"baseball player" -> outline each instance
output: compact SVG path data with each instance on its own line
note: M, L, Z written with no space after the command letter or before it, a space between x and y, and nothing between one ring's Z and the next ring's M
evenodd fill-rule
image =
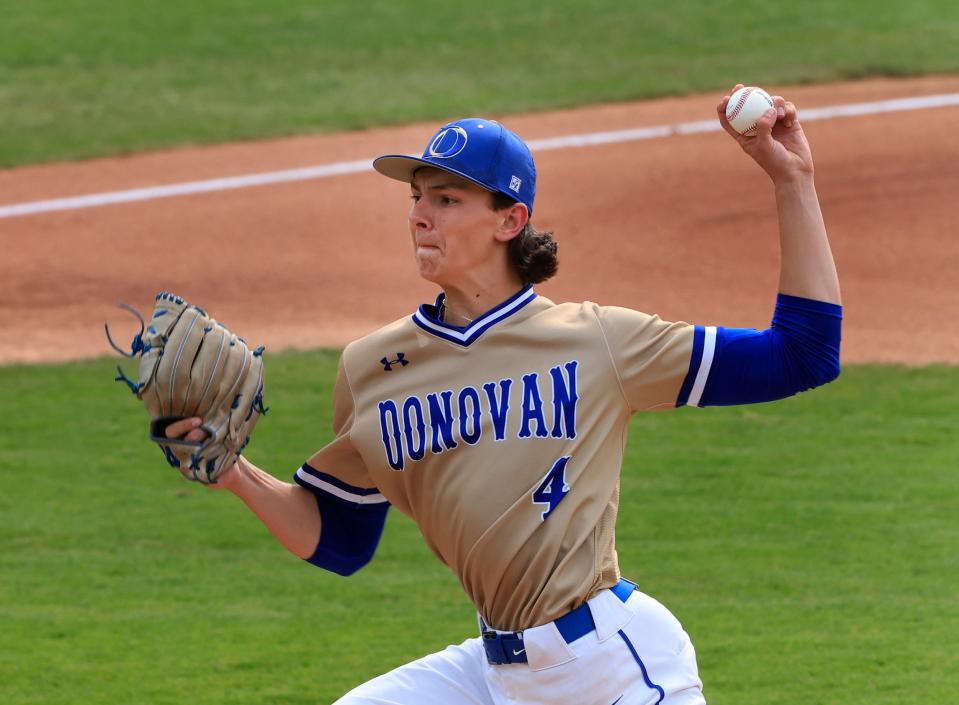
M362 684L338 701L350 705L486 705L567 703L579 705L704 704L693 645L674 615L621 576L614 543L621 465L629 418L637 411L769 401L826 383L838 376L841 315L838 282L814 186L811 154L793 104L778 96L753 136L738 136L724 120L726 96L717 108L723 127L772 179L777 202L781 248L780 291L771 328L762 331L672 323L638 311L589 303L553 303L532 287L556 272L556 246L551 235L532 228L536 173L530 150L520 138L498 123L473 117L447 124L431 137L421 157L387 155L374 161L376 171L409 184L412 197L408 225L419 274L442 289L435 301L346 347L340 361L334 396L334 440L295 471L295 484L281 482L242 458L218 483L240 497L291 552L319 567L349 576L373 556L390 506L414 519L433 553L455 573L479 614L477 635ZM199 418L169 426L169 437L199 438Z

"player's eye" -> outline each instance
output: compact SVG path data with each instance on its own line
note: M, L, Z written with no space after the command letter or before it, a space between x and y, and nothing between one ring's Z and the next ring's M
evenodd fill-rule
M457 201L457 200L451 197L447 196L443 196L442 198L441 196L441 203L444 205L452 205L458 202Z
M419 201L422 195L418 194L414 193L415 194L411 194L410 198L414 203Z

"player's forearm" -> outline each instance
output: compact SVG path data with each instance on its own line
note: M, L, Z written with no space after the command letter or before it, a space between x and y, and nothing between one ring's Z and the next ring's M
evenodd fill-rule
M812 173L775 183L775 190L779 221L781 254L781 265L779 291L789 295L837 304L841 304L838 277L828 240Z
M258 517L283 546L300 558L309 558L316 548L321 528L321 521L317 504L312 494L293 484L283 482L255 466L241 456L237 465L221 481L224 487L239 497Z

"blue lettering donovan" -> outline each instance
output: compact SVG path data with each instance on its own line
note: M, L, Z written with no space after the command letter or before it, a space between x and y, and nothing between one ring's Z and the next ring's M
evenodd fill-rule
M399 402L392 399L380 401L378 407L382 443L387 463L396 471L404 470L407 463L422 460L427 453L438 454L454 450L462 445L477 445L485 435L492 435L493 441L504 441L510 433L521 439L540 438L576 438L577 377L579 362L573 360L551 368L548 375L531 372L518 379L508 378L486 382L479 387L467 386L457 390L446 390L427 393L424 397L412 395Z

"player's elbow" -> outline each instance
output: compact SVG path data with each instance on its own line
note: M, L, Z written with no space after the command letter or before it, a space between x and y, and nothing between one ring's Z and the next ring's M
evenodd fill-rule
M781 295L773 322L774 336L774 345L782 363L785 377L792 380L797 392L825 385L837 379L841 373L840 360L840 348L842 324L842 314L839 306L822 302L805 300Z
M372 560L373 554L372 552L365 556L352 557L349 561L344 564L340 570L336 570L332 571L340 575L346 577L350 576L357 572L368 564Z
M389 505L385 502L369 505L355 505L318 493L317 501L321 517L322 526L318 542L311 556L304 559L311 564L342 576L352 575L370 562L378 546L384 527Z
M828 350L827 354L808 360L803 373L800 391L821 387L839 378L841 370L839 363L839 351Z
M359 554L339 553L335 551L321 549L319 548L311 557L304 559L311 564L326 570L345 577L351 576L369 563L372 559L374 550Z
M797 353L794 358L797 368L802 371L793 378L797 393L825 385L835 380L840 376L841 370L838 345L833 346L821 346L813 351L807 350L803 353Z
M834 363L829 365L828 368L823 371L817 386L822 386L838 379L841 373L841 367L837 356L837 358Z

